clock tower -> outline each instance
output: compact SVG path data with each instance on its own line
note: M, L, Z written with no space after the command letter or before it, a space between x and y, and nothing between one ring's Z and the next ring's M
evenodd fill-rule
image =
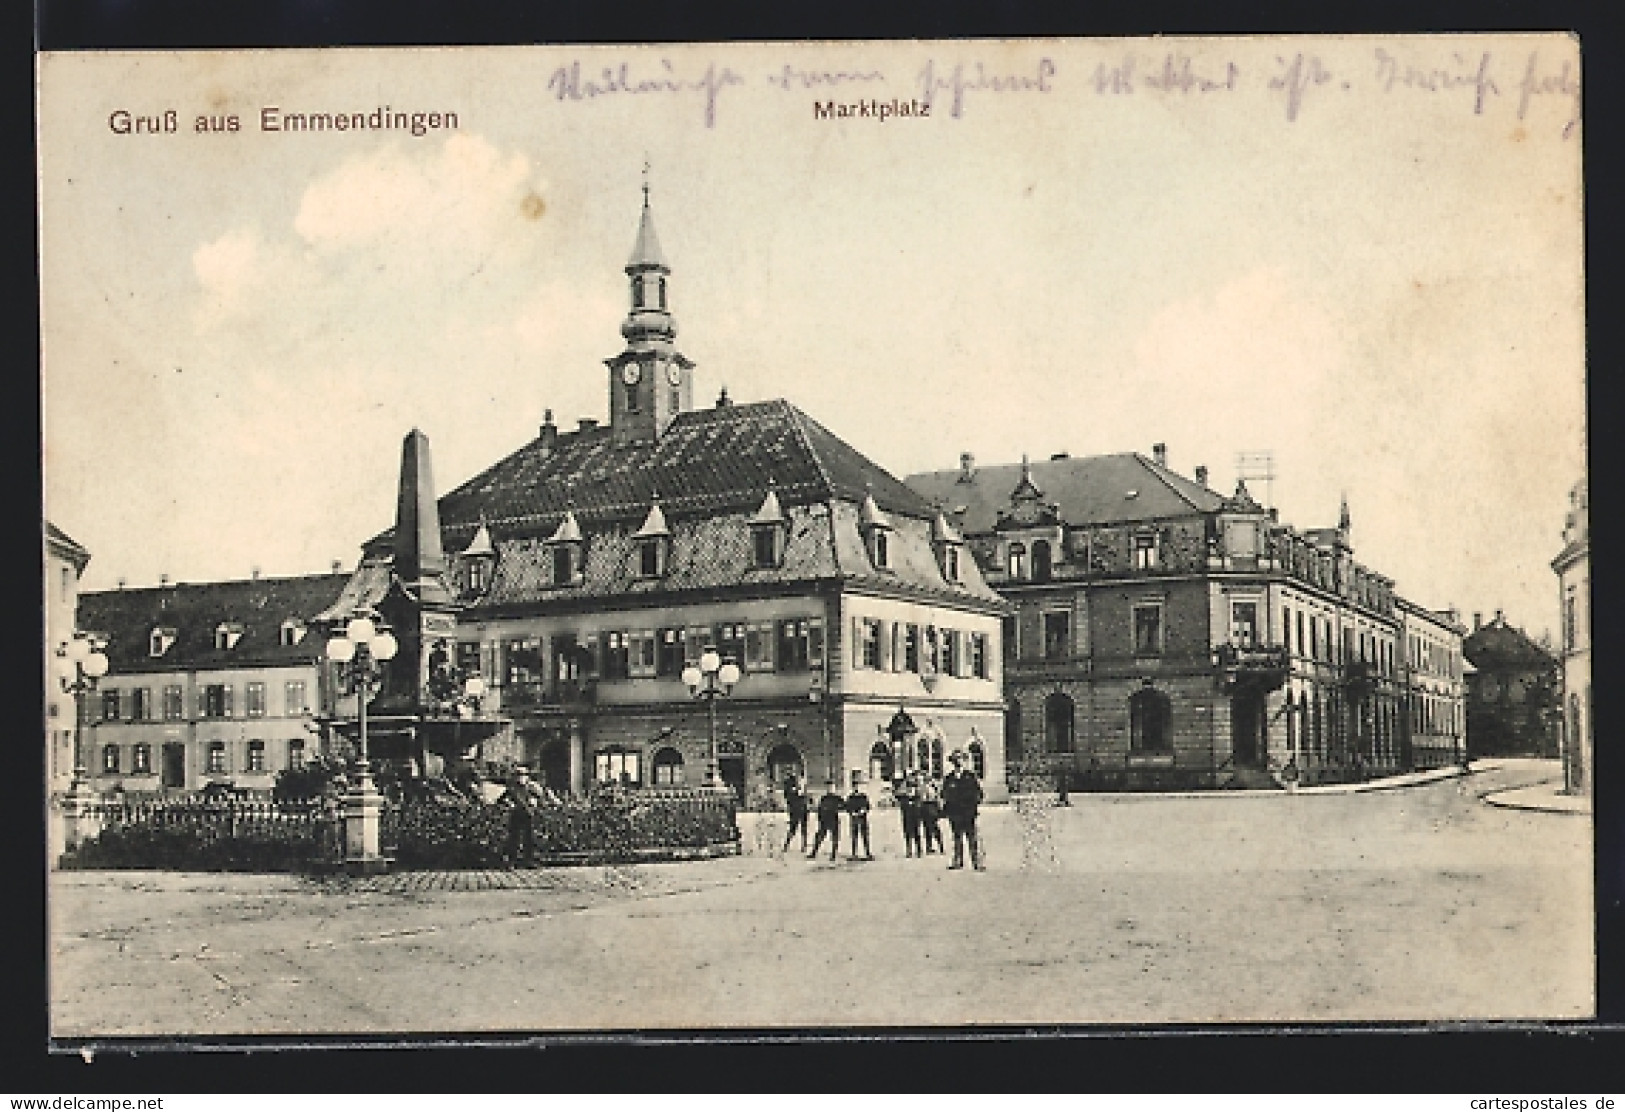
M629 280L630 308L620 330L627 344L622 353L605 361L609 371L610 423L615 444L655 440L678 414L692 407L693 363L675 349L676 323L668 308L668 280L670 272L658 243L649 202L649 186L644 180L642 213L634 250L625 270Z

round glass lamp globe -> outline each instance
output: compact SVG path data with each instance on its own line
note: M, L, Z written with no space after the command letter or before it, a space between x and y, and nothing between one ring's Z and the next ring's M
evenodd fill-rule
M108 658L100 652L93 652L84 659L82 667L86 675L95 678L99 678L107 673L109 666Z
M91 653L91 645L86 637L76 636L68 641L66 647L66 654L69 659L75 661L82 661Z
M346 637L336 637L329 640L326 647L326 654L330 660L340 663L346 663L353 659L356 651L355 643Z
M707 649L703 653L699 663L700 670L707 675L716 674L721 666L721 659L718 653L712 649Z
M697 689L700 685L702 681L702 676L700 670L692 665L690 665L683 670L681 677L682 681L690 688Z
M353 643L362 644L370 642L376 634L376 627L372 620L365 616L357 616L349 621L346 627L346 635Z
M464 690L466 695L477 698L483 695L485 691L485 685L483 679L478 676L471 676L465 681Z
M387 631L376 634L371 643L372 654L376 659L386 661L396 657L399 647L396 637Z
M736 664L729 662L721 666L718 679L726 687L730 687L738 683L741 677L741 671Z

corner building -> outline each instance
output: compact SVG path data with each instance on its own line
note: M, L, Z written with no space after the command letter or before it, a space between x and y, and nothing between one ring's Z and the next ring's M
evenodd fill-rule
M1007 755L1015 788L1131 788L1274 787L1285 778L1304 784L1358 779L1403 769L1402 682L1393 582L1354 561L1346 503L1337 526L1299 532L1254 501L1243 482L1229 498L1208 488L1204 467L1191 479L1168 469L1164 444L1148 458L1136 452L980 468L965 454L959 469L914 475L906 481L962 531L990 584L1016 608L1004 626Z
M764 805L789 769L847 784L855 771L880 781L909 766L941 770L947 752L965 747L997 796L1005 783L999 620L1007 607L985 581L958 534L917 494L786 400L694 408L696 365L675 348L676 324L668 308L670 270L657 240L647 191L628 276L630 301L621 351L605 361L610 420L561 431L548 413L535 440L443 496L402 487L401 506L421 500L431 536L397 546L401 526L370 541L338 609L380 605L397 579L430 576L446 584L456 624L444 639L454 680L482 679L481 713L509 723L480 747L482 755L522 760L555 789L579 793L595 780L658 786L702 783L711 752L711 709L721 777L747 805ZM692 696L681 674L709 648L738 665L742 679L711 708ZM442 760L471 754L420 754L429 772Z

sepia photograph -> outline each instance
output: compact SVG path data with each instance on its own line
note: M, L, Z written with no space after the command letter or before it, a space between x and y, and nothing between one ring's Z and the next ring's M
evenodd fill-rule
M864 1031L1589 1020L1596 1007L1580 44L1560 33L56 52L37 56L40 276L49 1033L56 1049L214 1039Z

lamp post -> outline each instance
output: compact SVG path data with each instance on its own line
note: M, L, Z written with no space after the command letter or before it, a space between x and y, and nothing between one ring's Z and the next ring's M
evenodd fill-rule
M108 671L109 661L91 635L76 631L73 636L58 652L72 666L72 675L64 674L60 677L62 690L74 698L75 716L73 736L73 770L70 790L77 792L85 786L87 776L83 748L83 724L86 717L85 698L96 689L99 681Z
M359 613L348 622L344 632L330 639L326 647L326 656L338 666L346 691L356 694L358 719L358 759L355 764L356 782L344 801L345 865L350 872L368 873L381 871L385 865L379 847L379 823L381 800L373 784L368 756L367 707L381 685L385 664L397 654L399 646L395 637L386 629L381 629L369 614Z
M892 775L893 781L902 780L909 763L909 739L918 733L918 728L902 705L884 729L890 738L894 757Z
M740 669L732 660L724 661L714 648L707 647L702 654L697 666L691 663L683 671L682 678L689 690L691 697L706 700L708 711L709 755L706 774L706 786L717 787L720 779L716 732L716 702L718 698L728 696L741 677Z

